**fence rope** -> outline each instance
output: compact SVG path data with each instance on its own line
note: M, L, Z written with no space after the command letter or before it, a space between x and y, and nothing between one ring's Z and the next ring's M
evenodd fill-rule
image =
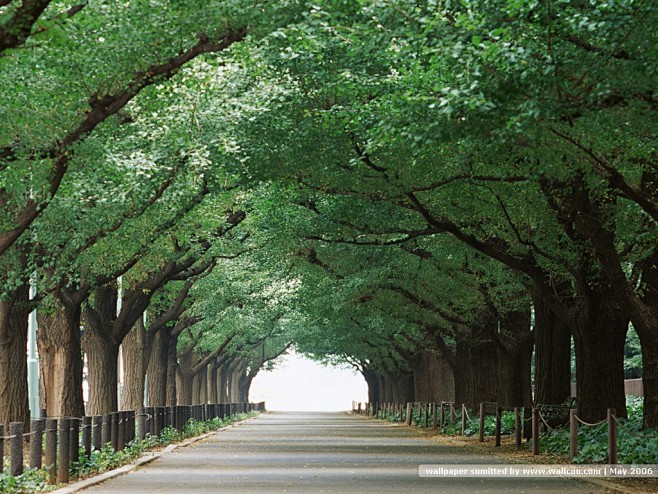
M638 438L645 439L649 439L658 438L658 434L646 435L639 434L633 431L626 426L626 425L619 421L619 420L615 415L614 419L617 425L623 429L624 431L633 436Z
M538 414L541 420L550 431L555 431L555 428L551 427L543 415L539 410L538 413Z
M574 415L574 416L578 422L586 426L593 427L595 427L602 424L607 422L607 418L595 423L589 423L581 419L576 415Z
M463 409L466 416L467 421L469 422L473 421L472 420L469 415L466 407L464 408Z

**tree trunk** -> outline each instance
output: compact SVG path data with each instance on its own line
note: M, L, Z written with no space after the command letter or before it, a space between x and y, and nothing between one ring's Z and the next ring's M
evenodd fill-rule
M443 355L437 352L428 350L421 350L415 358L409 363L413 370L414 382L414 392L415 400L427 402L449 401L454 398L454 379L453 372Z
M26 354L28 333L29 301L29 288L27 284L17 288L8 298L0 301L0 424L4 424L7 431L9 422L18 422L29 423L30 415L28 395L27 358Z
M374 403L379 402L378 388L377 383L377 375L375 371L369 369L365 369L362 373L366 381L368 388L368 399L369 403Z
M456 367L454 371L455 387L455 401L457 405L465 404L471 406L475 406L481 402L497 402L497 365L496 348L492 342L476 343L458 340L456 351Z
M56 306L52 308L52 312L37 314L38 321L37 342L39 358L39 392L40 407L47 411L48 416L57 417L67 416L72 417L81 417L85 415L83 396L82 381L82 354L80 338L81 308L79 303L70 303L65 296L57 298Z
M541 404L562 404L566 398L571 396L571 335L568 325L557 316L540 297L533 297L535 324L534 328L535 348L535 384L534 403Z
M572 317L572 328L576 358L577 405L579 418L588 422L595 422L606 418L607 408L615 408L618 416L626 416L624 384L623 352L629 319L615 302L613 289L601 285L592 287L585 286L581 283Z
M227 364L223 364L218 370L219 392L219 402L223 404L229 403L228 386L228 375L229 373Z
M171 335L169 339L167 355L167 362L166 395L166 406L173 406L181 404L177 402L177 384L176 377L178 364L177 363L177 345L178 337Z
M176 374L177 404L180 405L192 405L193 403L194 376L190 370L194 364L195 357L193 352L188 352L178 358L178 366Z
M124 410L137 410L144 406L144 397L146 370L146 366L149 359L149 351L143 318L139 318L124 340L121 347L122 351L124 377L124 383L121 408Z
M154 338L147 369L148 383L147 396L149 406L165 406L167 403L167 365L169 353L169 342L170 338L168 330L165 328L157 333Z
M532 406L531 373L531 361L533 345L533 334L530 327L531 319L531 314L529 310L512 311L500 319L500 330L495 332L493 339L497 350L498 375L497 390L497 402L504 407Z
M93 330L87 330L84 335L82 343L87 357L88 369L89 391L88 415L100 415L118 411L118 399L117 395L118 385L118 374L119 344L111 339L110 335L102 334Z
M217 369L215 366L215 361L213 363L207 366L206 370L207 374L206 378L207 390L207 402L213 404L218 402L217 395Z

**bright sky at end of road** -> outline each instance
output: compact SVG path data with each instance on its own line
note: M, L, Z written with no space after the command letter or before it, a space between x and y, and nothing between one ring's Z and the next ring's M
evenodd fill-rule
M342 411L349 410L353 400L365 402L367 398L367 386L363 377L350 367L334 367L324 366L295 353L285 356L282 362L272 371L260 371L254 379L251 386L249 398L251 402L258 402L265 401L267 410L292 411Z

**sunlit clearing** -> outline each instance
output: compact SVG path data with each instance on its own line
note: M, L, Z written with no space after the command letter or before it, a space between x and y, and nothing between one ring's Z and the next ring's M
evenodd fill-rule
M265 401L268 410L294 411L342 411L351 409L352 400L367 402L367 386L363 377L350 367L326 367L319 364L297 354L286 355L281 363L271 372L263 371L259 372L251 385L249 398L251 402L258 402Z

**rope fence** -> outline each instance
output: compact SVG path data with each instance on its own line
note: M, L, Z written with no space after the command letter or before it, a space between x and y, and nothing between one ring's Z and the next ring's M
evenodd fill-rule
M0 466L4 464L5 442L8 442L10 470L11 476L20 476L24 470L24 445L29 443L29 468L39 469L46 465L48 480L50 484L69 482L69 471L74 462L79 461L81 455L91 457L93 450L99 451L108 445L115 451L122 451L135 439L143 440L148 436L160 437L164 428L171 427L182 433L185 425L191 420L205 421L217 418L223 419L237 413L265 410L265 403L239 403L160 407L146 407L136 411L121 411L90 417L44 417L30 420L28 432L24 432L25 425L21 422L10 422L8 431L0 423Z
M495 446L500 446L500 439L502 432L502 415L504 411L512 411L514 418L514 434L517 448L521 447L524 436L532 445L532 455L539 455L541 435L557 430L559 424L568 425L570 434L569 457L571 462L578 454L578 428L583 427L598 427L607 423L608 435L608 464L617 464L617 432L619 428L631 436L643 439L658 438L658 433L646 435L633 431L617 418L615 409L608 409L606 418L596 422L585 421L576 414L576 409L562 405L549 405L530 408L526 407L504 408L493 402L484 402L476 406L463 404L458 409L453 402L437 402L377 403L361 403L353 402L353 412L360 414L402 422L411 425L414 420L414 409L416 413L415 422L419 427L428 427L430 414L433 429L442 428L449 424L461 423L461 435L465 435L469 424L474 423L479 419L479 442L485 442L485 415L495 415L495 426L494 430ZM475 420L469 415L479 408L479 416Z

